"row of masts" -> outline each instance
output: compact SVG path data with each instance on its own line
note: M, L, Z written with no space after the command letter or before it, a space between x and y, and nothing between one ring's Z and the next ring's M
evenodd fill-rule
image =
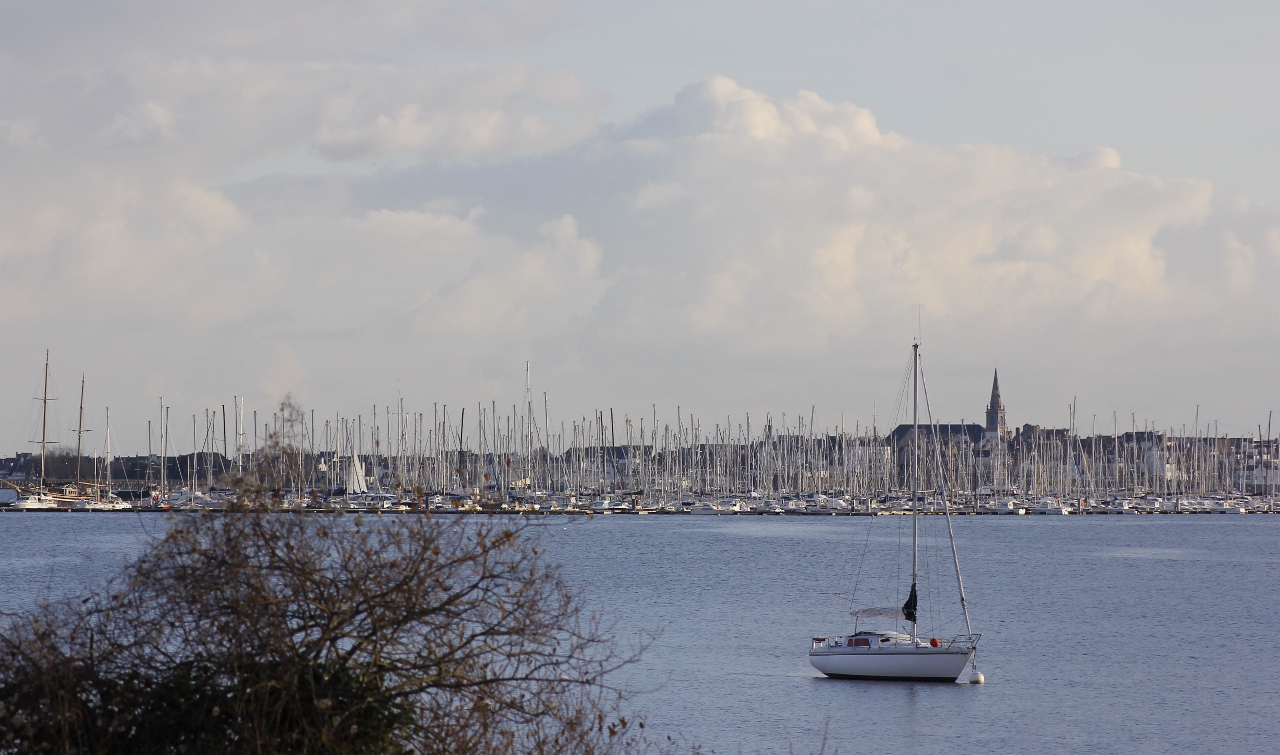
M905 493L910 486L910 445L906 433L881 434L877 428L815 428L812 418L766 415L758 429L749 415L736 425L729 420L706 420L680 412L674 422L658 423L656 408L648 417L616 416L611 409L559 423L549 432L545 403L542 418L516 406L504 412L493 403L456 411L436 405L430 414L407 411L402 400L353 417L318 418L313 412L287 417L276 411L260 425L256 411L245 421L242 401L237 397L231 424L224 406L193 417L191 451L175 468L167 405L163 407L157 463L147 465L149 484L213 489L246 469L258 469L268 455L282 484L296 490L355 490L405 495L457 493L492 495L537 491L630 495L669 500L686 495L710 496L757 495L772 497L823 495L876 498ZM925 424L920 431L921 452L941 460L918 471L925 491L945 486L958 495L1060 496L1073 499L1149 495L1208 495L1231 492L1274 493L1280 482L1276 440L1205 435L1188 436L1150 430L1083 437L1068 430L1028 430L1012 438L951 436ZM267 454L267 438L283 440Z
M192 416L190 453L172 429L171 408L160 399L158 423L148 422L148 453L142 466L117 459L117 468L130 484L163 490L179 487L212 490L264 463L275 466L275 479L291 490L381 492L407 497L454 493L491 496L538 491L622 495L669 501L686 495L711 496L754 495L773 497L825 495L875 499L905 493L910 486L913 432L881 434L877 424L818 428L813 408L807 416L765 415L763 421L699 418L678 407L675 422L659 422L656 406L646 417L616 416L612 409L553 424L546 395L536 408L527 385L524 406L478 405L470 412L433 404L431 413L408 411L403 397L366 415L321 417L289 407L262 417L246 409L242 398ZM1208 495L1239 491L1272 495L1280 485L1276 441L1259 426L1258 437L1235 438L1200 432L1198 416L1194 435L1134 427L1125 433L1079 435L1073 406L1067 430L1027 429L1010 438L997 433L947 432L944 427L922 426L918 439L941 463L919 469L924 490L946 487L958 495L1020 495L1089 498L1145 495ZM40 488L45 486L48 408L48 359L42 408ZM82 378L75 476L80 482L84 418ZM105 475L109 488L112 469L108 416Z

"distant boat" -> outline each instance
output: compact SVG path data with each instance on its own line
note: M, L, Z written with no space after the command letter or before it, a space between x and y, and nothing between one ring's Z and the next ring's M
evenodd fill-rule
M82 499L71 505L73 510L94 511L131 511L134 507L129 503L122 500L113 494L109 494L96 499Z
M912 460L912 578L909 592L902 606L861 608L851 612L855 620L886 619L896 624L909 623L910 632L892 630L858 631L856 622L853 634L813 637L809 655L811 665L828 677L853 679L955 682L968 664L975 664L969 682L981 684L984 680L976 668L975 653L979 636L972 632L954 538L947 494L942 499L950 538L961 607L963 611L966 634L943 640L937 638L923 639L918 634L917 614L918 604L919 531L918 504L923 502L919 474L919 363L918 344L912 345L913 416Z
M35 490L25 497L12 504L11 508L15 510L57 510L69 507L71 501L50 495L45 489L47 441L47 414L48 404L50 400L48 395L49 377L49 352L46 350L46 361L44 369L43 394L41 400L42 406L41 410L40 471L39 483Z
M11 505L10 509L17 510L57 510L65 507L70 502L65 502L46 493L39 491L20 499Z

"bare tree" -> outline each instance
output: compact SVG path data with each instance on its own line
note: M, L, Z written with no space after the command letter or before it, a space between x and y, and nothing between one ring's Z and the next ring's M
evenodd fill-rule
M252 499L266 489L261 480L242 485L246 511L176 515L168 531L105 590L10 617L0 639L0 752L128 753L379 753L388 752L597 753L645 750L642 727L619 715L622 693L607 683L610 673L639 655L621 651L599 622L580 613L579 600L537 546L537 525L521 518L416 515L369 517L265 512Z

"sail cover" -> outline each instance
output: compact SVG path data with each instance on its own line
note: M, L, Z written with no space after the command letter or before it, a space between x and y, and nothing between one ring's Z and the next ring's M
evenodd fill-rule
M905 620L915 623L917 619L917 587L913 581L909 595L901 610L902 615Z
M852 612L853 617L860 619L885 618L895 620L902 620L904 617L901 609L894 607L873 607L857 609Z
M894 620L905 620L915 623L917 615L917 588L913 582L908 598L901 608L893 607L876 607L860 608L850 612L854 618L861 619L883 618Z

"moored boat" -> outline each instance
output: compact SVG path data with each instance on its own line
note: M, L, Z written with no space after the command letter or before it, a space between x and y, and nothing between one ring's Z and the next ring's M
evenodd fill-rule
M834 636L814 636L808 655L811 665L827 677L872 680L900 680L930 682L955 682L968 664L973 664L970 683L984 683L984 678L976 666L976 646L980 636L972 630L951 520L950 493L939 485L940 502L946 522L965 633L945 640L934 637L924 640L919 631L919 509L927 499L920 483L919 414L918 400L920 384L919 344L912 344L911 379L912 383L911 520L911 582L907 598L900 607L868 607L852 611L853 632ZM887 630L859 631L858 622L862 620L885 620L908 631ZM942 477L939 463L938 478Z
M828 677L873 680L897 680L955 682L973 656L975 649L967 636L942 641L935 639L925 640L895 631L862 631L852 635L836 637L814 637L809 657L812 665Z

